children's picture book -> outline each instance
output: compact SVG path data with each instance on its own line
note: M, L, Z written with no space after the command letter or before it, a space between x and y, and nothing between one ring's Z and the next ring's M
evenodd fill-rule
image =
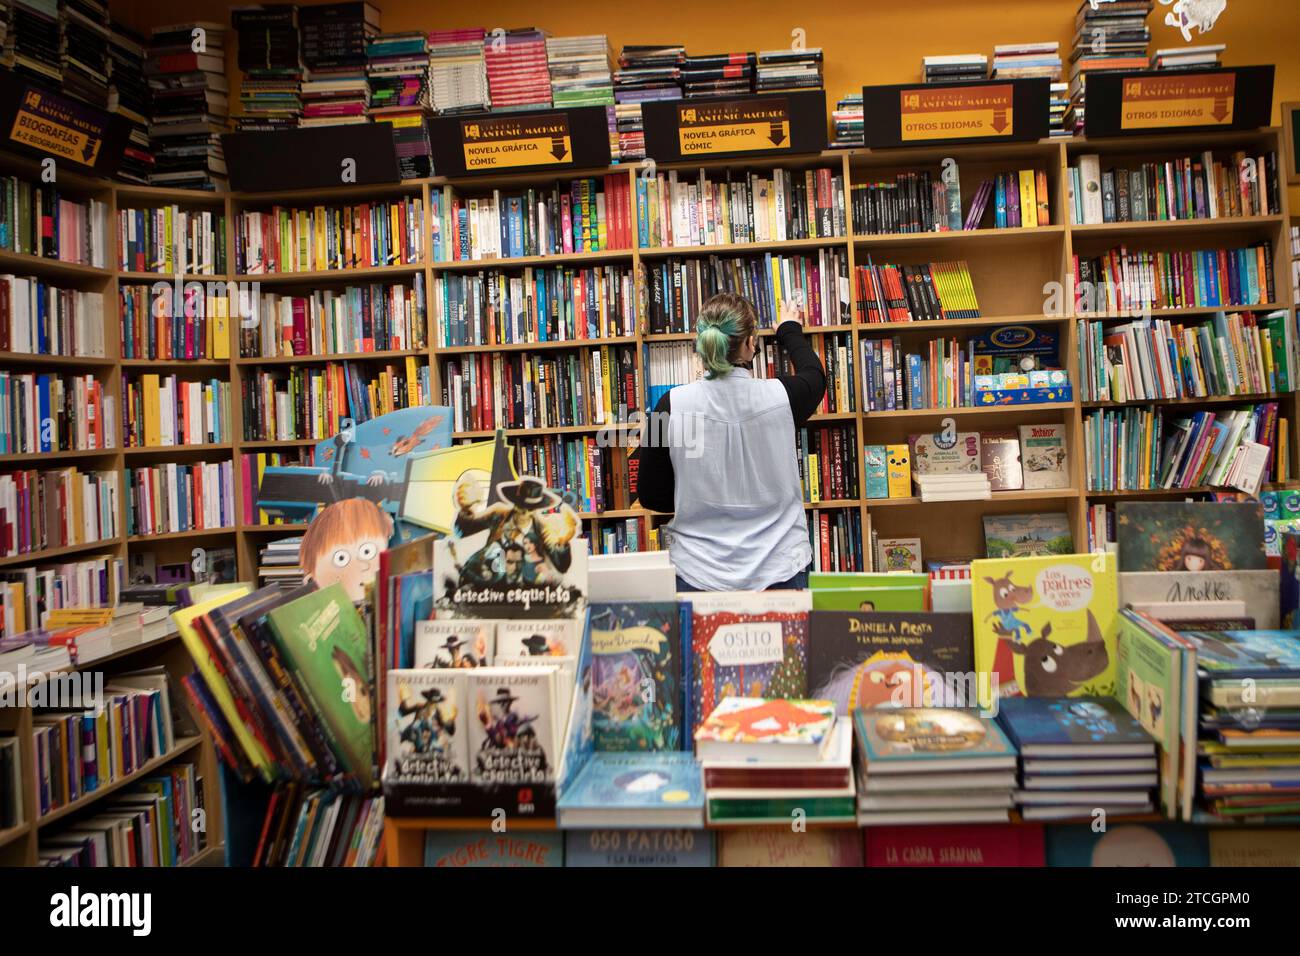
M819 756L835 721L835 707L829 700L811 700L746 698L729 696L718 704L695 732L696 749L701 760L737 756L750 752L757 753L756 747L772 754L771 759L793 759L791 755L795 750Z
M646 829L603 828L590 830L570 830L565 833L565 867L712 867L715 861L714 833L698 829Z
M562 867L564 863L564 835L561 831L485 832L446 830L430 830L426 832L424 862L425 867L469 868L494 867Z
M580 635L577 620L570 618L559 619L503 620L495 623L495 657L530 657L575 656Z
M807 659L809 591L775 591L760 592L691 592L687 597L692 609L691 637L692 679L690 730L693 739L695 730L726 696L802 699L807 696Z
M912 459L911 469L914 475L926 475L976 473L981 472L981 437L979 432L958 432L948 436L943 432L934 434L915 434L908 436Z
M811 697L832 700L838 714L847 716L857 709L887 706L974 706L979 696L965 683L974 670L970 613L824 611L815 609L809 616L808 680Z
M1104 696L1114 692L1115 622L1118 611L1117 578L1114 553L975 560L971 566L975 661L976 671L988 673L991 689L1000 696L1062 697L1079 695Z
M396 669L387 673L387 756L402 779L435 783L464 783L469 780L468 735L464 709L466 674L448 670Z
M1020 490L1024 487L1019 438L1016 430L985 430L980 432L980 459L981 469L988 478L992 491Z
M866 484L866 497L872 499L881 499L889 497L889 490L886 446L880 445L866 445L864 449L864 464Z
M1019 515L985 514L983 518L986 558L1027 557L1074 553L1074 543L1068 515L1060 512Z
M876 543L876 571L887 573L901 571L920 573L924 568L921 539L916 537L894 538L879 537Z
M1125 606L1155 603L1172 604L1188 604L1206 602L1242 602L1255 620L1256 627L1266 630L1279 628L1279 599L1280 574L1275 570L1233 571L1156 571L1124 572L1119 574L1120 603Z
M1256 502L1120 502L1116 507L1116 531L1120 567L1126 572L1153 571L1190 571L1261 570L1267 567L1264 540L1263 504Z
M1070 487L1070 466L1064 424L1019 425L1020 453L1023 474L1023 487L1027 490L1057 489Z
M908 497L912 496L911 479L912 473L910 447L906 444L891 444L886 446L886 479L889 498Z
M592 703L592 731L596 751L670 751L683 749L685 701L682 677L683 661L677 602L592 603L591 607Z
M341 583L319 590L305 584L302 595L269 611L268 623L285 661L328 733L331 744L349 772L367 786L373 778L374 740L371 723L373 694L367 628Z
M490 665L493 654L493 625L491 621L467 620L424 620L415 622L415 660L417 668L472 668Z
M587 762L573 783L565 789L557 805L559 824L564 827L615 826L638 827L667 827L700 826L703 822L704 796L700 766L689 752L666 751L655 753L596 753Z
M863 846L857 829L810 828L803 832L793 832L787 827L749 827L725 830L718 834L718 866L725 867L857 867L862 866Z
M1110 696L1074 698L1009 698L1000 702L998 719L1022 757L1076 756L1080 757L1127 756L1151 757L1155 752L1156 742L1137 720L1130 715L1118 700Z
M901 708L871 711L860 710L853 713L860 755L865 759L869 774L941 771L1015 769L1016 751L1005 734L991 718L981 718L976 711L956 708Z
M1240 677L1280 678L1300 675L1300 630L1253 630L1217 632L1197 631L1180 631L1181 635L1195 644L1198 669L1213 678Z
M922 611L926 609L926 598L930 582L928 574L916 573L811 572L808 578L814 608L827 610L884 611Z
M864 827L866 867L1042 867L1045 861L1044 830L1040 825L978 825Z
M1172 824L1126 824L1108 826L1103 832L1096 832L1091 825L1051 825L1047 827L1046 854L1047 866L1102 867L1205 867L1210 866L1209 833L1208 829Z
M528 667L506 668L491 667L467 670L466 709L471 709L469 742L472 782L490 784L545 783L553 778L557 757L554 719L556 670L548 667Z

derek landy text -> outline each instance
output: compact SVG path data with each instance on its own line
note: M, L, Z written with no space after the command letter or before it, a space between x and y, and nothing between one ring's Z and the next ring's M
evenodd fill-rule
M62 928L93 927L128 927L135 937L148 936L151 931L151 893L110 893L82 892L74 884L68 893L56 893L51 898L50 926Z

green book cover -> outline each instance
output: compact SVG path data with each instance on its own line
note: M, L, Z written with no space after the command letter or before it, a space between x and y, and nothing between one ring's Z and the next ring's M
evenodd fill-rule
M835 797L728 799L709 799L708 804L709 821L779 821L787 823L792 820L796 809L804 814L803 819L810 821L825 820L854 820L856 816L856 798L852 796Z
M917 587L910 584L904 587L824 588L811 590L813 610L915 612L926 611L926 592L924 587Z
M269 612L268 619L273 635L309 703L335 743L344 766L366 786L371 783L374 748L371 721L372 697L366 627L342 585L337 583L324 589L312 591Z

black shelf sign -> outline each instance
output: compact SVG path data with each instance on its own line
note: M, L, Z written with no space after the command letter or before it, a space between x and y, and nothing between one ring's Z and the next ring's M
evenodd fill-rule
M80 172L109 176L116 172L129 132L129 124L124 118L95 108L7 72L0 81L0 128L7 133L7 144L38 156L76 164Z
M1087 79L1086 134L1090 138L1143 134L1257 129L1271 124L1274 71L1273 65L1214 69L1101 73Z
M431 118L427 121L433 153L435 175L450 177L547 171L555 169L599 168L608 166L611 160L608 120L605 108L597 106L532 112L489 113Z
M824 90L740 97L646 102L642 107L647 156L659 162L677 162L701 159L749 157L822 152L826 147L826 103Z
M372 185L398 183L400 178L391 123L353 124L283 130L227 133L221 136L232 189L242 192L273 192L336 187L343 185Z
M870 148L1035 141L1049 135L1050 81L1045 78L946 83L863 86L865 145Z

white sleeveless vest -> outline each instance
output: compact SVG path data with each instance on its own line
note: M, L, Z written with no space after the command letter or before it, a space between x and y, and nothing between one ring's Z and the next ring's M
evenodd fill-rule
M671 390L669 425L670 454L675 478L674 517L670 524L670 555L678 574L695 587L707 590L761 590L786 580L807 567L812 558L796 458L794 419L785 387L776 379L756 380L748 369L735 368L726 376L676 387Z

